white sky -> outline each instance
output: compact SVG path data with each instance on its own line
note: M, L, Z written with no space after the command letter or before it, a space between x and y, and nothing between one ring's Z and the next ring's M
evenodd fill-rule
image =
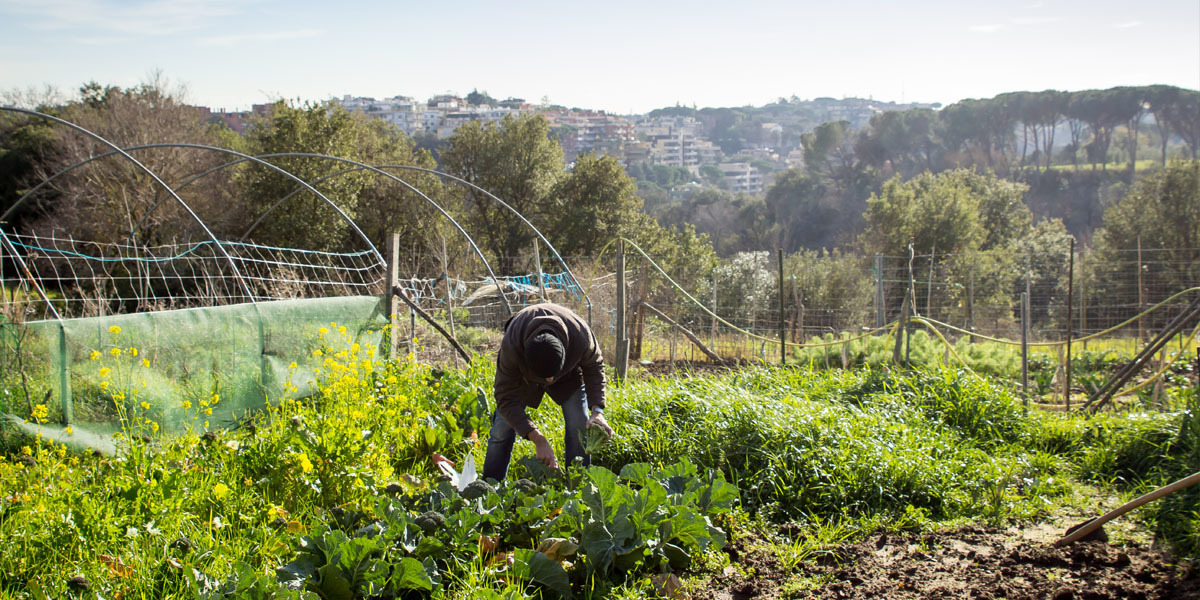
M1052 89L1071 90L1160 83L1200 89L1200 0L1095 0L991 1L961 0L808 2L780 0L706 1L473 1L313 2L306 0L0 0L0 91L52 85L70 94L88 80L131 87L158 69L173 83L186 85L190 102L234 111L279 98L321 100L346 94L380 98L399 94L423 99L445 91L464 95L476 88L500 99L511 96L620 113L641 112L670 105L725 106L761 105L782 97L855 96L897 101L948 102L1011 91Z

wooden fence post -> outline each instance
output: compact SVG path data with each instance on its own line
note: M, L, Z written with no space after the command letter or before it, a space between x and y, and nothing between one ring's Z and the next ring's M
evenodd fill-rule
M634 327L633 350L630 355L634 359L641 360L643 352L643 340L645 313L643 304L647 299L647 281L649 272L644 261L639 265L638 272L638 292L637 303L634 315Z
M900 364L902 357L902 352L904 348L904 339L907 329L909 316L910 296L906 291L902 304L900 320L897 324L897 334L893 351L892 363Z
M882 254L876 252L875 259L875 298L876 328L882 328L885 323L885 312L883 282L883 259Z
M545 286L543 271L540 256L540 251L538 241L535 237L533 244L533 252L536 270L537 282L541 300L543 302L547 302L548 298Z
M969 269L968 274L966 311L967 309L967 329L973 333L975 332L974 295L974 264ZM968 343L975 343L976 339L973 334L968 337Z
M399 233L391 233L387 240L387 262L384 293L389 325L388 348L388 358L395 358L399 338L398 301L392 291L398 282L399 256Z
M623 380L626 375L628 362L629 341L626 334L626 313L627 307L625 261L625 244L623 239L618 240L616 281L617 285L616 335L617 340L616 355L616 375L619 380Z

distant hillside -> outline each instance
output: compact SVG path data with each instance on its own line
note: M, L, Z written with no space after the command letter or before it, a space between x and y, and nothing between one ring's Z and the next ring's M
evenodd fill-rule
M699 108L678 106L654 109L646 117L691 117L700 122L702 127L698 134L718 145L725 154L733 155L748 147L762 145L778 148L800 148L800 136L826 122L846 120L856 130L866 126L874 115L884 112L917 109L936 109L941 107L941 103L900 103L858 98L837 99L825 97L807 100L792 97L759 107Z

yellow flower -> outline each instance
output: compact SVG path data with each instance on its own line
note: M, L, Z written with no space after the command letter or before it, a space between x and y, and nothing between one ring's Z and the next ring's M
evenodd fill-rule
M208 429L209 427L209 421L207 420L205 420L203 424L204 429Z
M150 366L150 362L149 360L144 358L142 361L143 368L144 367L148 367Z
M215 405L219 402L220 398L219 394L217 393L213 393L211 397L211 405Z
M160 427L158 423L154 421L148 421L153 432L157 433L158 432Z
M73 434L73 429L71 426L67 426L64 430L66 434L70 435Z
M325 335L329 333L329 329L325 328L326 327L321 327L318 331L319 335Z
M131 347L130 346L129 351L131 355L136 357L138 354L138 349L135 347Z
M48 410L45 404L36 404L31 412L31 416L36 422L40 422L48 417Z
M323 356L323 354L322 350L318 349L317 349L313 351L312 356L315 357L319 357Z
M212 409L210 408L208 408L204 410L204 414L207 416L211 416L212 414Z
M223 483L218 482L213 488L213 496L219 500L223 499L228 496L230 492L230 488Z
M111 372L111 369L107 367L102 367L99 371L98 373L101 378L105 378L108 377Z
M151 407L150 406L147 402L143 401L139 403L141 404L139 405L144 409L142 410L147 410Z
M313 469L313 465L310 460L305 453L299 453L295 455L296 457L297 463L300 467L303 473L310 473Z
M113 325L108 328L108 329L111 334L118 334L121 332L121 328L117 325Z
M338 332L344 334L346 333L347 329L345 326L341 326L339 327L338 328Z
M289 364L288 368L290 369L294 369L298 368L298 366L297 362L293 361Z
M191 408L191 402L187 400L184 400L181 405L184 410L187 410Z
M90 353L89 358L91 360L96 360L100 358L101 354L99 351L94 350Z
M117 347L113 347L110 351L110 353L114 356L120 356L122 353L122 349Z
M100 384L100 388L103 390L107 390L110 382L106 381L102 381Z
M32 456L32 451L30 447L31 446L26 445L21 447L20 451L21 455Z

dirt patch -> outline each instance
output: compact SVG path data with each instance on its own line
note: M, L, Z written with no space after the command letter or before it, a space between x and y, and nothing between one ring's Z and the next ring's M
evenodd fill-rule
M778 559L763 547L739 542L727 548L733 566L715 578L694 598L712 600L727 600L787 598L846 599L884 598L901 599L943 598L1091 600L1114 599L1200 599L1200 567L1192 568L1159 550L1139 544L1118 546L1102 541L1083 542L1059 549L999 529L969 527L945 532L910 535L881 534L867 541L839 546L806 559L790 570L784 569Z

